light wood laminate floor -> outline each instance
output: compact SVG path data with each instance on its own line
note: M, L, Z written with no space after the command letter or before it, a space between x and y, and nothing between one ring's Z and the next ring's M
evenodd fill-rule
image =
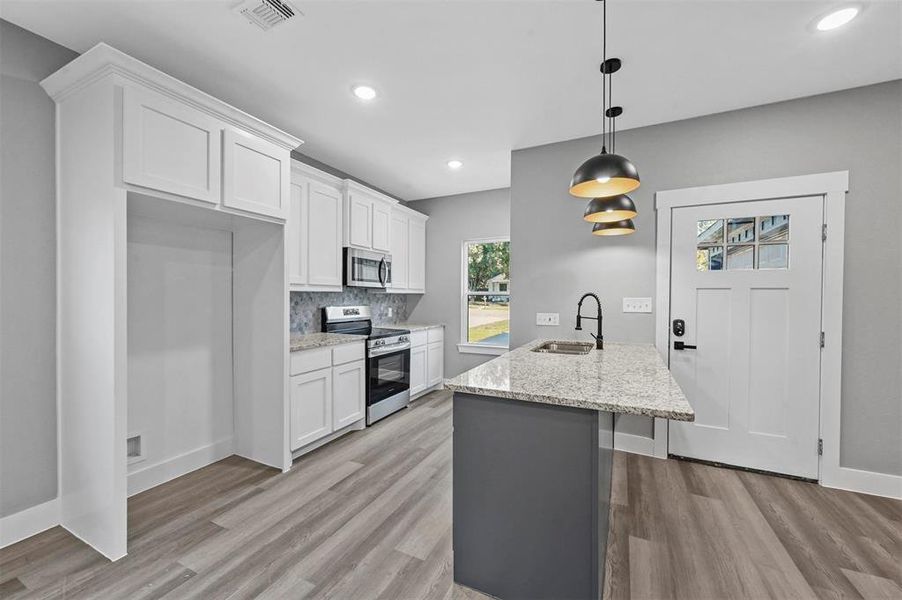
M0 551L0 598L188 598L483 599L482 594L451 584L451 406L449 393L436 392L415 403L414 407L363 431L352 434L301 459L284 475L235 456L136 496L129 500L129 555L113 564L58 527ZM609 598L902 598L902 503L819 487L812 484L688 463L616 453L605 596Z

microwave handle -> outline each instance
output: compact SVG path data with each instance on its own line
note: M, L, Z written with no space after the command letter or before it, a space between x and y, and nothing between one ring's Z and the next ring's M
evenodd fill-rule
M381 286L384 287L386 286L385 278L388 273L384 274L387 270L385 258L384 257L380 260L379 267L379 281Z

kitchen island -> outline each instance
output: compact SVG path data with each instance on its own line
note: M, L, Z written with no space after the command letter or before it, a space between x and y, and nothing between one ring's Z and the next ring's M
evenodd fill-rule
M614 415L618 413L691 421L695 414L653 345L608 343L604 350L591 349L585 354L559 354L534 351L553 342L540 339L500 356L445 382L445 387L453 392L453 527L454 581L500 598L602 598L612 468Z

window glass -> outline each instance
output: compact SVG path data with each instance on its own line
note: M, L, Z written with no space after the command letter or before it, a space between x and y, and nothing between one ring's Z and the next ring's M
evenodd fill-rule
M759 224L758 228L759 234L759 240L762 242L768 242L789 241L789 215L772 215L768 216L759 217Z
M755 240L755 218L751 217L743 217L741 218L732 218L728 220L727 237L727 243L731 244L748 243L753 243Z
M727 269L731 270L754 269L755 245L729 245L727 248Z
M784 269L788 268L789 262L789 244L763 244L759 246L758 269Z
M723 269L723 246L713 246L711 247L697 247L697 271L714 271Z
M466 246L467 273L466 316L466 343L493 346L507 347L509 343L510 329L510 241L494 241L492 242L469 242Z
M703 220L697 222L697 244L701 245L710 244L723 244L723 220Z

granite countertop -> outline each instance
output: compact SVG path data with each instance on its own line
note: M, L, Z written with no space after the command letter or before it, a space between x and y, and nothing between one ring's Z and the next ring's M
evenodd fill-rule
M424 324L412 323L390 323L392 324L379 325L379 327L390 329L406 329L412 332L415 331L424 330L433 328L444 327L443 323Z
M694 421L694 412L653 345L605 343L605 350L592 349L587 355L567 355L531 352L533 348L552 340L536 340L445 381L445 388L454 391L525 401L687 421Z
M300 334L291 333L290 338L290 352L344 344L367 340L367 336L363 335L349 334L326 333L316 332L318 333Z

